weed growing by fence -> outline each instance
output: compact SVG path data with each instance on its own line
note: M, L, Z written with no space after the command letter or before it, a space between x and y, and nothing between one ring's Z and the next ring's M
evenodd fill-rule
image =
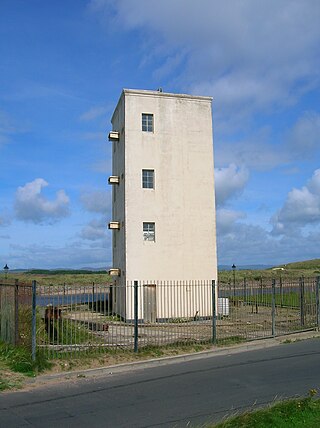
M18 347L7 344L0 342L0 362L12 370L12 371L21 373L27 376L33 376L38 373L43 371L51 367L51 363L48 361L43 352L39 351L37 352L35 361L33 361L29 350L23 347Z

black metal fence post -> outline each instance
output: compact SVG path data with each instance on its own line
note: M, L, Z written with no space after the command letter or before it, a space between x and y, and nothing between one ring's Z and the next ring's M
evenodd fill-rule
M19 342L19 280L15 278L14 300L15 304L15 324L14 329L15 333L14 340L15 346L18 346Z
M320 325L319 326L320 321L320 303L319 298L320 290L320 276L318 276L316 280L316 324L319 331Z
M134 352L138 352L138 281L134 281Z
M299 281L300 295L300 318L301 326L304 326L305 322L304 304L304 277L300 277Z
M36 357L36 282L34 279L32 282L32 327L31 338L32 356L32 360L35 361Z
M271 310L272 314L272 336L274 337L276 333L275 328L275 310L276 306L275 299L276 285L276 281L274 278L272 281L272 306Z
M216 310L216 287L215 280L212 280L212 343L215 344L217 339L216 321L217 317Z

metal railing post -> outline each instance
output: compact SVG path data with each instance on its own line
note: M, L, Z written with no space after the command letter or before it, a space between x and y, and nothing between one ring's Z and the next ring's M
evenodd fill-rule
M36 357L36 282L34 279L32 282L32 338L31 342L32 350L32 360L35 361Z
M215 344L217 339L216 320L217 316L216 311L216 287L215 280L212 280L212 343Z
M15 322L14 329L15 333L14 340L15 346L18 346L19 342L19 280L15 278L14 300L15 306Z
M276 333L275 330L275 306L276 308L275 300L276 282L276 281L274 278L272 281L272 306L271 310L272 314L272 336L274 337Z
M316 324L319 331L320 325L319 326L320 321L320 303L319 299L320 289L320 276L318 276L316 280Z
M303 327L305 323L304 303L304 278L302 277L301 276L299 280L300 292L300 316L301 326Z
M138 352L138 281L134 281L134 352Z

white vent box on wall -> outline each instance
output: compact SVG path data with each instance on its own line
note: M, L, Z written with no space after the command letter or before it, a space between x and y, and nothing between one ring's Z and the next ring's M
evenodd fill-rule
M120 228L120 222L112 221L108 223L108 228L114 230L119 230Z
M108 183L112 185L115 184L119 184L120 180L120 177L118 176L110 176L108 179Z
M119 132L117 131L110 131L108 137L109 141L119 141Z
M121 271L119 271L121 270L117 268L113 268L108 270L108 274L111 276L120 276Z

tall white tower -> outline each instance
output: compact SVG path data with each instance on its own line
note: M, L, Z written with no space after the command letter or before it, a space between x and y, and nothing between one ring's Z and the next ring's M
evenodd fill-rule
M195 96L154 91L124 89L112 117L112 130L108 136L113 144L113 171L109 181L113 188L112 220L108 227L113 230L113 268L110 273L115 275L117 285L124 285L136 280L142 281L150 285L149 294L157 301L156 281L184 281L217 279L215 203L214 194L214 177L211 97ZM132 317L131 304L128 300L128 291L119 293L119 288L116 295L120 314L127 319ZM163 302L156 301L157 312L156 317L160 317L160 308Z

